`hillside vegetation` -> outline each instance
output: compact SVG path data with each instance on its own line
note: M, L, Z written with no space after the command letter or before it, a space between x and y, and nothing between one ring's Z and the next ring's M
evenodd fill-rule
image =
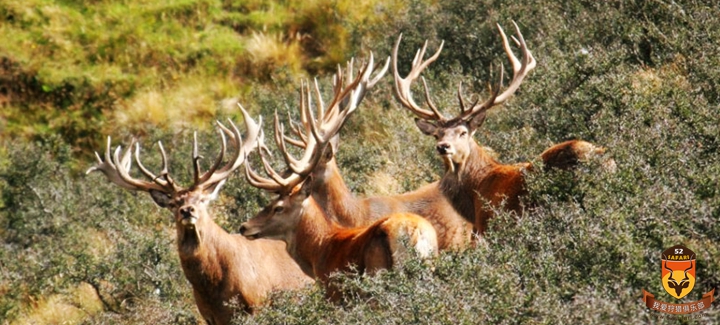
M127 145L133 135L142 142L147 166L160 166L156 141L163 140L174 174L187 183L191 178L191 137L197 129L206 156L211 158L219 147L212 126L215 119L241 119L236 102L264 118L267 133L273 111L297 113L299 80L317 77L327 91L335 67L354 56L386 58L399 34L404 34L399 56L401 73L405 75L415 52L426 38L432 51L444 40L443 55L424 73L437 104L450 114L457 112L456 85L462 80L466 91L486 95L487 82L497 79L500 63L509 68L495 23L510 33L516 20L538 64L512 100L492 111L474 139L498 152L501 162L538 161L537 156L551 144L579 138L607 147L618 168L614 173L603 172L598 161L575 170L530 173L529 190L534 209L520 218L499 211L481 245L463 252L441 254L431 267L419 262L373 277L338 277L351 293L339 306L326 301L320 285L291 293L280 293L255 316L237 318L237 324L278 324L282 323L487 324L703 324L720 322L718 306L689 317L667 316L645 309L640 291L645 288L662 301L675 301L660 285L660 254L665 248L681 243L697 253L697 282L686 303L720 286L720 21L720 9L714 1L491 1L281 1L175 0L153 1L0 0L0 324L198 324L202 322L177 258L174 227L168 212L155 206L147 195L122 190L99 175L82 174L94 162L93 151L103 151L108 134L115 144ZM433 139L420 134L411 115L393 98L392 77L388 75L369 95L344 128L337 159L350 188L359 195L406 192L439 178L443 168L433 149ZM233 175L212 208L219 224L232 233L270 199L266 194L249 186L241 174Z

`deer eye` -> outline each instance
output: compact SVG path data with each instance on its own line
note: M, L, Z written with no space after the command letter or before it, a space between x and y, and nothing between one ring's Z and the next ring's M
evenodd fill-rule
M282 206L276 206L275 208L274 206L273 213L278 214L276 213L280 213L284 211L284 207Z
M466 131L462 131L460 135L462 137L466 137L468 134L468 132Z

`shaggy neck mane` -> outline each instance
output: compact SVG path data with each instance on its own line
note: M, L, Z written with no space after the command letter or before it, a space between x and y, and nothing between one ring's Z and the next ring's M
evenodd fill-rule
M442 192L451 202L453 206L463 217L469 220L474 220L475 214L475 208L472 200L468 200L468 194L477 189L481 180L489 173L493 166L498 164L486 151L473 140L470 146L470 152L463 165L453 171L447 169L443 177L440 181L440 188Z
M211 286L218 285L222 279L223 273L223 263L227 262L220 259L221 255L218 253L224 245L232 245L233 241L230 234L229 234L216 224L206 218L201 218L194 229L177 225L177 238L178 250L182 266L188 279L191 283L203 286Z
M345 226L350 226L364 223L363 220L356 220L356 217L362 215L362 206L358 199L353 195L345 183L334 158L333 157L325 166L323 175L316 180L316 185L313 189L314 192L313 197L321 207L326 207L325 213L329 216L334 216L338 223Z
M312 196L307 198L303 205L303 209L299 224L297 226L295 235L288 244L287 248L290 254L306 274L311 277L316 277L315 271L316 265L319 252L325 251L325 247L330 244L327 240L330 236L329 235L340 228L321 208Z

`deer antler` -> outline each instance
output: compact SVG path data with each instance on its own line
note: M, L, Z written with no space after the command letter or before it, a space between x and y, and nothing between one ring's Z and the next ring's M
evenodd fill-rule
M141 171L149 178L154 181L150 182L136 179L130 176L129 172L132 166L132 148L136 143L134 137L120 159L121 146L117 147L113 154L111 154L111 138L109 135L107 139L107 144L104 156L102 158L97 151L95 154L98 164L88 169L86 174L96 171L100 171L112 182L121 187L132 190L145 191L155 190L168 193L172 192L176 190L174 184L168 181L164 181L154 175L150 174L147 170L141 167ZM163 170L167 171L167 162L164 150L161 145L161 150L163 158Z
M402 34L400 34L393 49L392 56L392 62L396 93L397 97L404 106L421 118L428 120L446 120L433 103L430 97L430 93L424 78L422 78L423 85L425 92L425 98L432 111L429 111L416 104L412 97L411 86L413 81L419 77L421 72L438 58L444 45L444 41L442 41L436 52L431 57L424 61L423 60L428 43L426 40L421 50L417 51L412 63L412 69L405 78L400 77L397 66L397 55L400 43L402 39Z
M502 87L503 73L504 69L501 64L498 85L485 102L478 104L478 99L470 108L466 108L462 92L462 82L458 88L458 98L460 106L460 115L453 119L468 120L474 116L504 102L515 93L526 76L536 65L536 61L530 52L521 33L517 24L513 22L518 38L513 37L513 41L519 46L523 54L523 58L521 62L513 53L502 27L498 24L497 26L502 38L505 51L513 67L513 78L507 89L501 93L499 92ZM421 72L431 63L437 59L444 43L441 44L436 53L425 61L423 59L427 46L427 41L416 54L412 64L412 68L407 77L401 78L397 69L397 54L402 35L400 35L394 47L392 57L395 82L396 95L403 106L422 119L428 120L447 121L448 119L441 114L431 100L429 88L423 77L422 81L425 95L430 111L422 108L416 104L412 97L411 86L412 82L419 77Z
M513 40L519 47L524 56L521 62L513 53L506 36L501 26L497 24L498 29L501 35L503 42L503 46L510 62L512 63L513 69L513 77L510 84L507 89L500 94L498 94L502 86L503 74L504 70L501 64L500 75L497 87L486 101L481 104L475 104L471 109L462 111L460 117L466 120L479 113L487 110L492 107L503 103L516 92L522 82L529 72L534 69L537 63L529 50L517 24L513 22L518 38L512 37ZM462 95L459 89L458 94L461 102L463 102Z
M353 78L353 60L348 62L347 75L338 67L338 72L333 78L333 97L330 104L326 106L322 98L317 80L314 81L312 90L309 83L301 82L300 101L301 122L306 132L301 132L299 128L294 126L291 120L291 129L301 140L295 140L285 135L284 128L276 112L274 121L275 131L275 140L291 173L288 177L283 177L270 166L261 149L260 154L265 171L270 179L259 176L252 168L250 164L246 164L246 177L253 186L274 192L285 192L290 191L305 180L320 161L322 154L332 138L339 132L350 114L354 112L364 97L367 90L372 88L381 78L389 67L389 57L384 67L373 77L374 65L374 59L371 53L367 63L363 65L357 76ZM286 141L304 149L302 158L298 159L292 156L287 149ZM313 110L313 106L317 106L317 119ZM261 139L261 146L264 146Z
M222 138L223 144L221 153L215 163L208 171L198 178L194 186L201 187L208 187L225 179L241 165L243 164L248 153L252 151L258 144L258 140L261 136L261 131L262 117L257 124L245 109L239 103L238 105L243 115L247 130L247 139L243 142L238 129L232 121L228 120L232 129L229 129L219 122L216 123L221 130L220 134ZM236 149L233 157L223 167L219 168L220 163L225 153L225 138L222 134L227 134L231 139L231 141ZM195 156L192 160L196 161Z
M96 171L100 171L112 182L124 188L128 189L148 192L153 190L171 194L183 189L175 183L169 174L166 154L161 142L158 142L162 158L162 171L156 176L140 162L140 145L133 139L130 145L120 158L121 149L119 145L113 154L110 153L111 145L111 140L109 136L104 158L95 152L98 164L88 169L86 174ZM191 188L207 188L224 180L245 161L245 157L256 145L261 122L256 123L241 106L241 110L244 116L248 134L245 143L243 144L240 133L234 123L229 119L231 130L217 121L221 141L221 152L210 169L206 173L200 174L199 161L202 157L198 154L196 134L193 141L193 160L194 178ZM135 146L135 160L141 173L151 181L136 179L129 174L132 164L132 146ZM232 146L236 149L234 155L224 166L220 167L226 152L227 144L226 134L230 139Z
M384 66L373 76L372 75L375 70L373 53L371 53L367 64L362 67L358 76L354 78L354 58L347 62L346 74L338 67L338 73L333 76L333 91L335 95L332 101L333 105L325 106L316 79L314 83L314 92L317 102L317 118L314 118L312 110L305 110L302 105L312 107L312 95L308 84L307 89L304 83L300 87L306 91L301 91L301 97L306 98L301 103L301 123L305 130L305 134L289 119L292 132L297 136L299 140L283 135L283 140L297 147L306 148L309 140L314 139L311 135L314 123L319 126L315 129L322 130L322 134L329 134L336 135L350 116L357 108L368 91L373 88L388 70L390 63L390 58L388 57ZM279 130L276 126L276 141L279 141L277 131ZM329 140L333 137L322 136Z

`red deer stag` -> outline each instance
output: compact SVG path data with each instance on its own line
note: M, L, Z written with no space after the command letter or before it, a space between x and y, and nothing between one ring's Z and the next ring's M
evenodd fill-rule
M341 112L328 123L316 123L310 108L313 104L309 85L301 87L301 110L308 116L313 140L307 141L302 159L296 159L287 152L283 136L275 138L289 168L289 173L283 176L273 170L262 151L258 150L265 170L270 179L260 176L246 163L246 177L253 186L280 195L259 213L241 226L240 233L251 238L271 238L286 241L288 251L306 274L319 279L327 287L329 274L338 271L347 271L354 267L360 272L371 274L381 269L389 269L406 259L405 241L421 257L429 257L437 253L437 235L431 224L420 216L408 213L398 213L387 216L366 227L346 228L340 225L324 212L311 195L308 180L330 141L339 130L344 120ZM336 87L335 96L330 106L338 105L345 98L356 99L357 87L364 87L362 76L372 66L368 63L357 78L342 90ZM333 298L338 298L331 287L327 293ZM279 130L275 135L282 134L282 125L275 123Z
M195 137L192 161L194 172L194 183L186 188L181 187L169 174L166 155L161 143L158 143L162 156L162 171L156 176L142 165L139 158L140 146L136 144L134 156L139 169L150 181L135 178L130 175L133 141L120 158L120 146L111 154L110 137L103 160L96 151L98 165L90 168L87 172L100 171L113 183L125 189L148 192L157 205L173 212L177 235L177 247L184 274L193 287L193 292L199 311L208 324L230 324L234 310L226 304L236 297L247 312L252 312L254 307L261 305L270 291L299 288L311 282L289 256L283 243L270 240L251 241L242 236L229 234L214 222L208 208L209 202L216 198L227 178L243 163L248 152L256 146L261 128L241 106L248 134L244 144L236 126L230 120L231 130L218 122L222 148L218 157L207 172L201 173L200 158ZM226 133L234 152L227 163L221 167L226 153L227 142Z
M402 36L399 36L392 53L392 61L395 83L396 96L402 105L416 115L416 124L423 133L436 138L436 150L445 163L446 171L440 182L440 189L460 214L474 225L476 231L481 234L486 230L488 220L492 215L492 211L486 206L498 207L502 206L509 211L521 212L520 196L526 193L523 171L532 167L530 163L505 165L498 162L473 140L474 132L484 123L487 110L508 100L516 91L529 72L536 66L536 62L529 50L518 27L514 24L518 38L512 38L522 51L523 57L521 61L513 54L503 29L498 25L504 48L513 68L514 73L510 85L501 93L503 74L503 69L501 65L499 83L487 100L481 103L479 99L468 108L462 94L462 83L458 89L458 96L460 107L460 114L452 118L445 117L431 99L429 89L424 79L422 81L426 101L430 110L420 107L412 98L411 85L424 69L438 58L442 49L443 42L435 54L424 60L427 43L417 52L412 64L412 69L405 78L400 77L397 66L397 55ZM542 156L547 166L555 166L561 168L569 168L571 164L595 152L604 150L586 142L575 140L557 145L545 151Z
M471 240L472 227L460 216L440 190L437 182L424 186L417 190L399 195L359 198L353 195L344 181L336 162L335 157L339 143L339 132L329 140L329 145L313 170L308 190L326 214L334 217L339 224L345 227L356 227L367 226L390 213L407 212L417 214L429 220L437 232L439 250L465 247ZM351 100L340 101L338 105L330 106L326 112L321 104L318 110L318 118L314 123L327 123L332 119L337 119L341 111L343 120L337 123L342 126L349 115L354 112L363 98L365 91L369 90L383 77L390 60L370 81L370 70L365 70L364 85L361 90L363 94ZM280 128L276 119L276 140L279 144L281 140L307 150L307 143L315 141L310 133L311 125L308 114L301 112L301 127L294 127L291 121L292 131L299 139L293 139L279 132ZM348 80L344 83L351 83L353 67L352 60L348 65ZM316 82L314 91L320 103L320 92ZM336 78L335 83L335 93L340 84Z

